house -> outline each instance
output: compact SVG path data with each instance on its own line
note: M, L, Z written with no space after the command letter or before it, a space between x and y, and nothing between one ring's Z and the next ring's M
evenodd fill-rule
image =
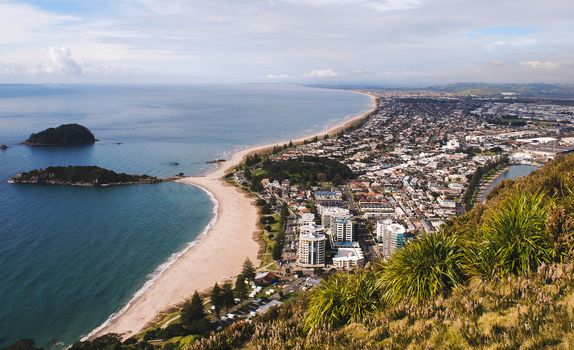
M256 284L261 285L268 285L277 282L279 279L277 275L276 275L272 272L261 272L256 275L254 280Z

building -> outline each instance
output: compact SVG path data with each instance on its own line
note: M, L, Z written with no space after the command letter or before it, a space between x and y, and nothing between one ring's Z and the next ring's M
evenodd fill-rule
M352 242L355 240L355 232L353 221L349 217L345 218L332 218L331 225L331 237L334 244L336 246L341 243Z
M272 272L260 272L255 276L254 280L257 285L267 286L268 285L276 282L280 279Z
M315 215L311 213L304 213L299 220L299 225L302 226L314 225L315 223Z
M377 222L376 232L377 234L377 241L382 243L382 253L383 257L388 258L392 255L392 253L398 249L402 248L404 244L406 230L404 226L390 220L385 220Z
M323 207L321 205L319 210L321 217L321 224L327 229L329 229L331 225L331 218L343 218L350 217L350 212L347 208L333 207Z
M325 256L326 236L323 227L319 225L309 224L300 226L300 231L297 264L302 267L325 267Z
M364 264L364 257L363 253L361 249L357 247L353 248L339 248L337 255L333 259L333 263L335 267L343 269L352 268Z

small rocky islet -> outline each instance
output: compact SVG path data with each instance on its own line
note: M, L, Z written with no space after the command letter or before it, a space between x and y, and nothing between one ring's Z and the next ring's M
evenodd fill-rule
M63 124L55 128L49 128L37 133L33 133L25 142L26 145L33 146L72 146L89 145L93 144L97 141L94 135L87 127L77 124Z

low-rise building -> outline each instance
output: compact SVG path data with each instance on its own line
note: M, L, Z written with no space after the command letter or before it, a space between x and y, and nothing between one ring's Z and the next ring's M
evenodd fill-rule
M337 255L333 259L333 263L335 267L344 269L351 268L362 265L364 262L364 256L362 251L360 248L354 247L355 248L349 247L351 248L339 248Z

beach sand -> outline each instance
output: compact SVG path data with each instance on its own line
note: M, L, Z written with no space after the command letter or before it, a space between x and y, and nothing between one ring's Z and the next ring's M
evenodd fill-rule
M117 333L126 338L136 334L160 312L183 301L191 296L195 290L202 291L209 289L217 282L222 285L226 277L235 276L240 272L244 260L248 257L258 266L257 254L259 245L254 239L254 235L257 230L258 212L254 204L255 200L234 186L227 183L222 177L242 161L249 154L264 152L284 142L255 147L237 152L227 161L218 165L218 169L208 175L200 177L187 177L177 181L183 183L198 186L212 195L218 203L217 219L206 235L199 239L195 245L183 254L154 281L150 288L133 300L126 309L90 334L88 338L92 339L107 333ZM372 109L346 120L325 131L293 141L295 145L315 136L333 135L343 130L372 112L376 105L375 96L368 94L372 100Z

